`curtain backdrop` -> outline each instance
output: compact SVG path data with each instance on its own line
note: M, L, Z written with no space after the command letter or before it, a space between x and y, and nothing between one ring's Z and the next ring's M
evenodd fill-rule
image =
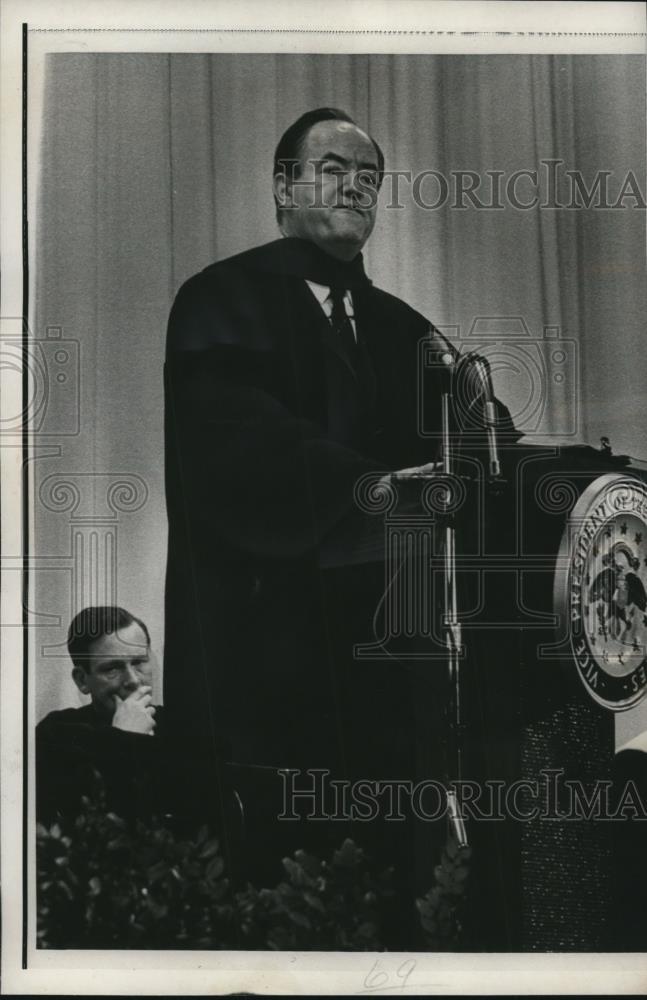
M436 208L414 205L411 185L400 181L400 208L392 208L392 183L384 183L381 215L364 257L374 282L402 297L456 339L490 352L497 389L525 430L542 440L582 440L597 446L602 433L610 436L614 449L647 457L647 424L642 418L645 396L645 215L628 196L621 209L513 208L504 191L514 171L537 170L545 194L546 161L561 161L555 195L562 205L571 201L564 170L579 170L589 188L600 170L609 172L609 200L616 203L622 182L631 169L645 192L645 62L638 56L532 56L80 54L51 55L46 68L38 216L34 332L45 344L50 385L43 441L51 446L33 461L36 557L34 622L37 714L78 702L62 644L70 617L84 602L116 599L148 622L160 660L166 537L162 428L162 370L167 314L180 283L211 262L277 237L271 190L272 151L281 132L303 111L323 105L342 106L379 140L390 170L441 173L449 183L445 204ZM501 177L501 208L477 209L456 197L455 171L474 171L483 179L475 194L490 205L493 171ZM427 206L440 200L439 181L429 174L418 189ZM621 736L646 723L640 709L624 718ZM520 201L531 201L531 182L522 176L515 187Z

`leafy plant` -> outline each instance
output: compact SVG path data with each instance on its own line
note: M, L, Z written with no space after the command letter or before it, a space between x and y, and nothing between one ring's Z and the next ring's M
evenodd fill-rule
M162 822L146 825L140 822L129 828L120 817L102 810L103 796L84 800L84 812L65 830L59 825L37 828L38 886L38 946L49 948L238 948L233 904L217 840L203 827L193 839L178 839Z
M462 911L464 906L470 868L471 850L468 846L459 845L450 834L443 850L441 859L434 872L434 884L424 896L416 900L416 906L419 913L422 931L427 950L434 951L459 950L462 933Z
M392 873L390 869L375 876L370 872L363 851L347 838L328 863L302 851L297 851L293 858L284 858L283 863L287 878L272 889L257 890L250 886L246 892L238 896L237 903L244 927L254 927L269 948L285 950L378 950L384 946L380 933L384 911L393 900Z
M130 824L107 810L105 796L99 784L93 796L83 799L83 812L73 822L37 827L38 891L38 944L40 948L163 949L381 950L389 947L389 928L397 925L406 906L395 891L393 869L374 873L362 849L349 839L325 861L301 850L283 861L285 876L274 888L247 887L234 892L226 876L218 841L204 825L193 837L177 835L163 819ZM460 910L466 882L469 853L450 840L436 869L434 887L416 903L423 947L430 950L456 949L461 935Z

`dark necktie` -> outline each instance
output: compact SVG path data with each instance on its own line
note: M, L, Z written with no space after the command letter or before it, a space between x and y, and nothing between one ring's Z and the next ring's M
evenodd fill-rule
M345 290L339 286L331 287L330 296L332 304L332 311L330 319L335 336L339 337L346 357L353 370L357 370L357 360L358 348L352 324L346 312L344 300Z

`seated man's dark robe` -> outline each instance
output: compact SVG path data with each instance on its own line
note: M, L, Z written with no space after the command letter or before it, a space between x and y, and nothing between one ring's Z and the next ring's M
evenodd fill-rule
M156 726L153 735L127 732L113 726L92 704L77 709L71 708L49 713L36 727L36 810L38 820L46 824L76 817L83 809L81 798L95 796L99 786L105 791L107 809L127 819L148 818L154 814L162 817L170 808L167 764L165 750L165 721L163 708L157 707L155 716Z

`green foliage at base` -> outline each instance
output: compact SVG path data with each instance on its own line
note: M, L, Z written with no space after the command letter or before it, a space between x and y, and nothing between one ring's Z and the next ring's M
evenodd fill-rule
M217 840L203 828L195 839L177 839L163 824L127 826L122 819L87 802L86 811L65 831L58 825L37 829L38 889L38 946L48 948L237 948L234 906Z
M252 889L237 896L238 912L242 917L244 930L260 937L267 947L284 950L378 950L384 947L381 931L385 911L394 900L391 869L374 876L368 869L364 853L350 840L346 840L328 863L302 851L297 851L293 858L284 858L283 863L287 878L272 889Z
M326 861L301 851L283 860L284 879L271 889L250 886L234 891L227 879L218 841L205 826L193 837L179 837L162 821L129 825L107 809L101 792L95 797L83 800L84 812L69 824L37 827L38 893L38 946L42 948L119 949L180 949L381 950L389 948L389 929L404 907L413 905L397 897L392 869L373 873L362 850L348 839ZM448 846L436 871L436 885L418 902L420 946L431 951L455 947L459 933L458 906L465 883L465 856Z
M441 860L434 870L434 884L424 897L416 900L416 906L420 916L420 921L427 950L440 951L460 950L462 933L461 913L470 870L471 849L467 846L459 845L451 835L443 850Z

